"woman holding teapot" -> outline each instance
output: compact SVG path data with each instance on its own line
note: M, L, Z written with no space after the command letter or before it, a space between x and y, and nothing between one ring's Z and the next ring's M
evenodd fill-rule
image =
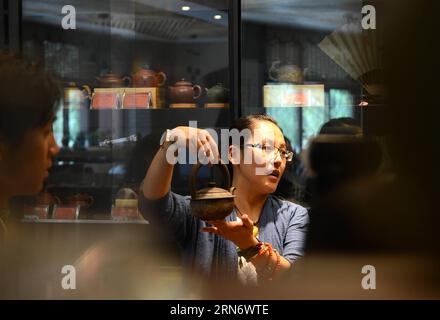
M278 278L289 269L296 259L303 255L307 228L309 220L307 210L300 206L273 196L287 163L292 161L293 153L287 150L283 132L274 119L266 115L251 115L237 120L230 129L246 130L260 133L246 136L239 142L229 142L228 158L232 166L234 193L234 210L223 220L205 221L191 215L190 199L174 193L170 190L174 166L167 159L166 152L175 139L162 139L162 144L151 164L141 187L140 210L149 221L166 224L171 230L183 251L184 266L197 274L215 281L229 280L238 281L243 284L260 284ZM178 127L168 132L168 136L177 138L178 148L185 148L191 144L202 150L212 161L219 158L217 145L212 137L206 130L183 127ZM246 153L251 156L252 161L244 161Z

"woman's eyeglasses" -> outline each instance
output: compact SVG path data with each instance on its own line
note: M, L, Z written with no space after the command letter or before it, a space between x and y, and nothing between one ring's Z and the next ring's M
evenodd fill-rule
M281 148L278 148L269 144L262 144L256 143L258 144L244 144L245 147L250 147L255 148L261 150L264 155L268 156L272 156L272 155L276 157L276 153L278 153L282 159L288 161L286 162L291 162L293 159L294 153L285 149Z

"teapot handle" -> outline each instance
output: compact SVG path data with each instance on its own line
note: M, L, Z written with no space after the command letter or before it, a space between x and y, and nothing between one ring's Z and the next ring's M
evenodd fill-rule
M158 87L160 87L164 85L167 79L166 74L164 72L160 72L159 71L158 76L160 76L162 79L163 80L158 83Z
M122 80L126 83L126 87L130 87L132 80L130 76L124 76Z
M191 199L195 199L196 197L196 190L197 178L198 172L202 165L202 164L198 163L193 166L190 177L190 187ZM231 181L230 180L230 175L227 166L221 162L221 159L220 162L216 165L221 167L223 173L226 177L227 185L225 189L230 190Z
M83 92L87 93L87 99L91 99L91 97L92 93L90 87L88 85L84 85L82 86Z
M274 81L278 81L278 80L277 76L274 75L278 73L278 69L277 67L280 63L280 61L274 61L271 66L268 73L269 74L269 78Z
M202 90L201 86L197 85L194 85L193 88L194 91L198 91L198 93L194 96L193 97L194 100L198 99L201 95L202 94Z

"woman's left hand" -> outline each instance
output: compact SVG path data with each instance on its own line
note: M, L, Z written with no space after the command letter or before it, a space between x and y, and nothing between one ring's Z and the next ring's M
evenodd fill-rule
M245 249L249 248L258 244L258 240L253 236L253 223L251 219L245 214L237 221L228 221L222 220L210 221L206 221L214 226L210 227L205 227L201 230L204 232L207 232L219 235L228 240L232 241L235 245L241 249Z

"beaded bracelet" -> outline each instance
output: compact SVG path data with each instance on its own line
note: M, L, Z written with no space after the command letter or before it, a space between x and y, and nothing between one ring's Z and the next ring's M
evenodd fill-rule
M277 257L276 265L275 266L272 272L272 273L268 279L270 281L274 280L273 279L274 274L279 270L281 262L281 257L279 253L275 250L274 250Z
M268 261L265 267L265 270L262 270L259 274L260 277L269 281L272 281L275 273L279 270L281 263L281 255L274 249L270 245L270 253L268 259ZM277 260L276 261L275 265L271 267L270 265L270 261L272 256L274 252L275 252Z
M269 245L269 254L266 265L265 264L265 268L266 270L270 270L270 262L273 255L274 250L273 249L271 245Z
M262 255L266 254L267 251L271 252L272 248L271 244L269 243L262 243L260 247L260 249L258 255L258 256L262 256Z
M265 265L264 269L263 269L259 272L259 276L264 279L266 279L268 276L268 272L269 274L272 270L270 266L271 256L272 258L273 254L274 251L272 247L269 243L266 243L267 247L267 248L264 252L265 254L268 250L269 252L269 254L266 265Z

